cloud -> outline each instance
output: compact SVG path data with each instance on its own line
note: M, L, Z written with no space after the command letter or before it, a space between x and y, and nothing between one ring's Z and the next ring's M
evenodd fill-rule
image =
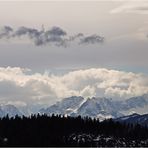
M75 35L70 37L70 40L74 40L80 37L83 37L85 35L83 33L79 33Z
M83 33L79 33L75 35L71 36L68 35L66 31L59 27L55 26L50 29L46 30L43 28L40 30L32 28L30 28L22 26L16 29L16 30L9 26L5 26L1 28L0 35L0 39L9 39L17 38L25 40L26 39L21 37L26 37L37 46L45 45L49 45L62 46L66 47L71 43L77 41L78 44L85 43L92 44L96 44L104 41L104 37L102 37L98 35L91 35L86 37Z
M0 33L0 39L4 37L8 38L12 35L9 34L14 30L12 28L8 26L5 26L1 28Z
M29 28L22 26L23 27L19 27L15 32L13 35L14 36L20 36L18 37L28 34L30 38L36 36L40 35L40 32L39 31L35 29Z
M144 14L148 14L148 1L146 0L129 0L131 1L127 1L123 4L116 8L112 10L111 9L111 13L131 13Z
M67 34L66 31L65 31L58 27L53 27L52 29L47 32L46 33L53 36L65 36Z
M28 69L23 69L18 67L14 68L8 67L7 68L1 67L0 70L0 103L8 104L12 103L17 106L36 105L42 104L43 105L49 105L49 104L66 97L75 96L91 97L96 96L101 96L110 97L118 99L124 99L135 96L143 95L148 93L148 76L146 75L120 71L114 70L110 70L102 68L94 69L79 70L66 73L60 76L51 74L51 75L46 74L34 73L30 74L30 71L28 74Z
M100 43L104 42L104 37L103 37L96 35L90 35L92 36L88 36L81 39L80 44L91 44Z

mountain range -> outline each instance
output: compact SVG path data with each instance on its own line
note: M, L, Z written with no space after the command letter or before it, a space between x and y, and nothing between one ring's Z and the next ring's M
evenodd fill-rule
M144 96L133 97L126 100L115 100L110 98L100 97L84 98L80 96L74 96L63 99L60 101L46 108L42 108L37 112L33 112L36 113L45 114L49 115L56 114L61 114L65 116L76 116L80 115L84 117L85 116L99 118L100 120L101 121L105 119L112 118L117 119L123 121L124 117L126 118L130 117L128 118L134 117L131 115L138 115L138 119L143 114L147 114L148 112L148 95L142 95ZM8 113L9 117L13 117L17 115L20 116L24 115L27 116L29 115L28 111L23 108L23 110L19 109L13 105L1 105L0 108L0 117L5 117ZM135 119L132 118L132 121L135 121Z
M84 98L80 96L75 96L63 99L63 100L58 102L53 105L52 105L47 108L42 108L38 113L50 115L54 113L55 114L60 114L72 116L76 116L80 115L83 116L96 117L101 119L102 120L106 119L107 118L116 118L124 116L135 113L142 114L148 113L148 95L142 95L144 96L133 97L129 99L120 101L118 100L114 100L110 98L100 97Z

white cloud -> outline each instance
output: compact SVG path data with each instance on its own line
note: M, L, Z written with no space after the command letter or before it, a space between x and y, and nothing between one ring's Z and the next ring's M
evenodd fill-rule
M114 70L102 69L104 68L81 70L70 72L61 76L54 75L50 75L37 73L31 74L27 74L28 70L20 68L13 68L9 67L5 68L1 67L0 70L0 102L8 104L16 104L16 106L25 106L26 104L33 105L45 104L49 104L54 101L67 97L75 95L80 95L86 97L99 96L103 96L123 99L148 93L148 76L146 75L120 71Z
M144 14L148 14L148 1L146 0L128 0L130 1L126 1L118 7L112 10L111 9L111 13L131 13Z

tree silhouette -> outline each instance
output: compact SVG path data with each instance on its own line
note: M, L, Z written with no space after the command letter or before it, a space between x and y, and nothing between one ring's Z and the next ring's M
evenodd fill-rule
M7 115L6 117L0 118L0 146L111 146L109 147L116 146L148 146L148 130L147 126L142 126L138 124L135 125L116 122L115 123L112 119L101 122L100 123L99 119L92 119L89 117L80 117L82 116L74 117L69 117L71 116L66 117L61 115L53 115L49 116L36 114L38 115L32 115L29 117L21 116L23 117L16 116L15 118L11 118Z

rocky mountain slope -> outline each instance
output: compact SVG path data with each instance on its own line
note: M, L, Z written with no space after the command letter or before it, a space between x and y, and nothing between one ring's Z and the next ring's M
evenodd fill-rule
M127 115L132 114L136 112L141 114L148 113L148 96L146 95L142 95L144 96L135 97L122 101L120 101L114 100L110 98L99 97L87 98L88 99L78 96L80 97L75 96L68 98L66 98L61 101L56 103L57 104L52 105L47 108L41 109L39 112L42 114L47 114L49 115L54 113L55 114L60 114L73 116L77 116L79 115L84 116L97 117L103 120L103 119L108 118L116 118Z

